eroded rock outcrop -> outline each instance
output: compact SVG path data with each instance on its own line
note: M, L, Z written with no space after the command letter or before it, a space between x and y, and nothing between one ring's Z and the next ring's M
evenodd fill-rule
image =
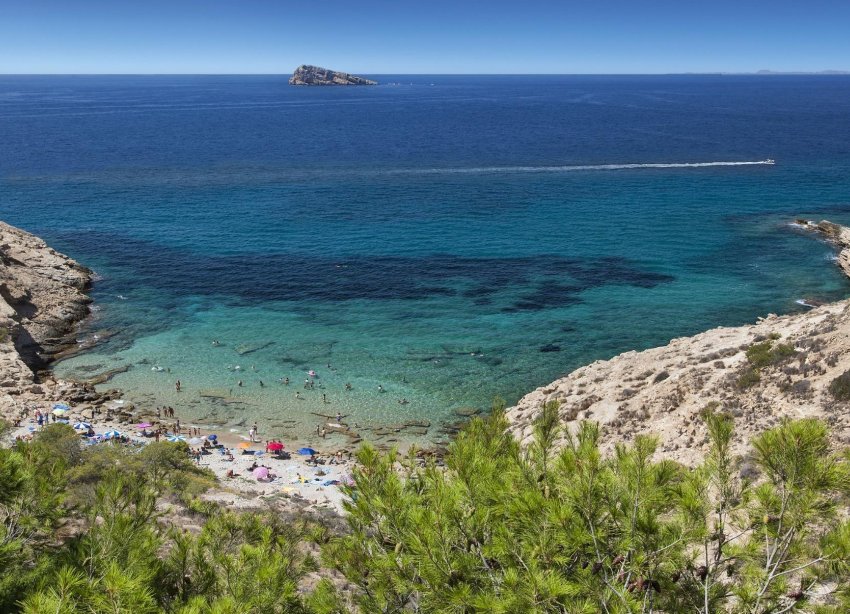
M850 443L850 398L842 398L831 385L838 377L850 372L850 300L843 300L800 314L782 316L770 315L749 326L718 328L690 337L672 340L668 345L639 352L633 351L579 368L563 378L528 394L506 412L514 435L525 444L532 440L532 424L547 401L559 401L561 419L573 428L582 419L600 422L603 446L609 449L619 442L629 442L638 434L657 434L660 438L662 455L692 465L702 460L709 444L701 413L708 407L729 412L736 418L736 451L745 454L750 438L786 418L817 417L829 423L834 437L846 444ZM850 228L827 222L796 221L799 229L816 233L839 248L838 264L850 276Z
M294 71L293 75L289 80L289 85L308 85L331 86L342 85L377 85L376 81L342 72L334 71L320 67L308 65L301 65Z
M91 283L91 271L46 245L43 240L0 221L0 415L8 415L9 408L18 406L20 398L42 395L56 383L39 380L37 373L46 366L58 352L73 344L75 326L89 314L90 299L86 293Z

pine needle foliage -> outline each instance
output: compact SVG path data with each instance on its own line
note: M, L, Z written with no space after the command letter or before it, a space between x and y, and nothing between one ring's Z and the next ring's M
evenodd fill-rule
M850 610L850 451L836 452L823 422L812 420L784 421L752 440L746 459L733 454L733 419L712 403L702 414L710 444L701 466L685 467L660 457L656 438L644 435L612 448L602 446L600 426L592 422L562 423L556 403L544 405L529 440L521 445L509 433L501 404L486 418L473 420L455 439L443 464L379 451L367 445L360 449L348 504L348 532L335 532L306 519L283 520L272 512L230 512L187 497L210 479L188 460L186 446L163 443L136 450L107 446L81 451L78 438L62 426L48 428L32 442L0 450L0 612L49 613L305 614L382 613L665 613L782 614L788 612L836 614ZM177 503L194 526L191 532L163 504ZM322 542L323 569L312 555Z
M363 447L348 510L351 534L332 541L325 551L325 560L357 586L356 607L359 612L560 612L577 613L690 612L769 613L814 611L813 598L823 612L846 611L850 560L850 526L847 521L848 459L832 453L824 424L811 420L784 422L753 441L753 460L762 475L754 484L741 477L741 459L732 455L733 418L709 408L703 414L712 447L702 465L692 469L656 457L657 439L640 435L629 445L617 445L611 454L601 453L599 425L584 421L567 430L559 421L557 404L547 404L535 424L533 439L524 449L506 432L507 422L498 406L489 418L474 420L452 445L444 468Z

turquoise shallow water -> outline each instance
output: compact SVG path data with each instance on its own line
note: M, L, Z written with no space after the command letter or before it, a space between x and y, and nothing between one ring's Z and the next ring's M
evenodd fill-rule
M368 438L405 440L413 435L377 437L366 428L424 418L433 424L424 440L442 439L439 424L454 420L457 407L487 407L497 394L510 401L584 363L716 326L746 323L768 312L794 312L801 297L830 300L847 295L848 283L831 263L831 248L788 227L797 214L849 222L850 79L707 77L414 77L385 79L411 85L348 90L288 88L280 76L254 77L1 77L0 86L0 217L35 233L97 271L95 316L81 335L109 340L56 366L59 375L85 377L116 367L131 366L108 384L149 405L173 404L183 415L240 430L257 419L263 431L309 442L319 414L343 413ZM771 157L776 165L684 167L692 163L758 161ZM315 390L303 390L306 371L317 371Z

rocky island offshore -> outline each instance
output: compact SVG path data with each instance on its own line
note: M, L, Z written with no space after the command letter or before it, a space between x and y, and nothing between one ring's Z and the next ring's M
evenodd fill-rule
M292 76L289 80L289 85L330 86L363 85L377 85L377 82L366 78L311 65L301 65L294 72Z

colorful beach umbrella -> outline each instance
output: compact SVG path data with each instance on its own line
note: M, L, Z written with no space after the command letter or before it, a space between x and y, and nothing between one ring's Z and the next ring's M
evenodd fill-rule
M217 439L217 435L215 434L211 434L207 436L207 439L211 441L216 441Z
M271 442L267 445L267 449L270 451L278 451L283 449L285 445L279 442Z
M184 442L186 441L186 437L179 435L172 435L168 437L167 436L167 441L170 442Z
M78 422L73 425L73 429L80 430L87 429L91 428L91 424L86 422Z
M249 442L240 442L237 446L238 448L243 449L247 449L251 448L253 444Z
M256 467L252 472L253 476L257 479L264 479L268 478L269 470L265 467Z
M152 423L142 422L144 423L137 424L136 427L142 429L148 428L154 425L150 424Z
M303 447L298 450L298 454L311 456L316 454L316 452L314 449L307 447Z
M60 408L54 408L52 411L53 414L59 416L67 414L69 410L70 409L58 407Z
M68 404L59 402L60 403L54 403L52 407L54 410L57 409L70 410L70 406Z
M116 430L111 430L106 432L102 435L105 439L109 439L116 438L121 436L120 432Z

